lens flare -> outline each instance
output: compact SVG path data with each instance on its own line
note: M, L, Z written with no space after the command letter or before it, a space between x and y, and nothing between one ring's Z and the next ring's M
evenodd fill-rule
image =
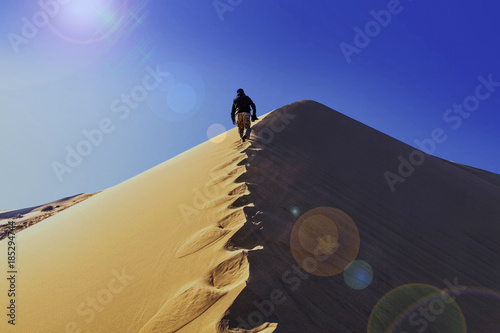
M210 125L207 130L207 136L210 141L214 143L220 143L222 142L227 138L226 129L222 124L217 123Z
M461 310L450 293L433 286L424 284L409 284L394 289L381 298L374 308L370 316L368 323L367 333L392 333L401 332L414 333L424 331L446 333L466 333L466 327L465 319Z
M189 84L183 83L175 85L169 91L167 95L167 103L170 108L175 112L183 114L191 112L196 105L197 101L197 96L195 91Z
M298 264L306 271L312 274L320 276L332 276L343 272L347 265L355 259L359 250L360 242L358 229L352 219L344 212L338 209L330 207L317 207L301 215L293 227L290 240L291 251Z
M127 0L73 0L60 5L48 25L55 34L63 39L74 43L85 44L89 44L97 42L107 38L117 31L125 20L127 9Z
M297 207L293 207L291 210L291 214L296 217L298 217L300 214L300 209Z
M205 94L205 87L204 82L198 72L190 66L183 63L175 62L162 64L157 67L161 81L159 88L148 92L147 102L151 110L159 117L167 121L180 121L192 118L201 107Z
M361 290L367 288L371 283L373 279L373 271L371 266L367 262L360 260L355 260L347 266L344 272L344 279L347 285L351 288L357 290Z

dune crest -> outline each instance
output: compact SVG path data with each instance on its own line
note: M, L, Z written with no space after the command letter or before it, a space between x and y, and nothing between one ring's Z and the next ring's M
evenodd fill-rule
M466 331L498 332L500 320L492 321L498 311L498 297L485 294L474 296L455 296L460 309L443 319L427 322L417 310L429 304L424 302L407 309L388 309L379 303L383 296L400 287L420 283L431 286L428 290L443 290L457 284L460 290L481 286L500 294L500 284L492 275L492 267L500 267L500 248L497 242L500 231L498 220L500 214L498 176L421 153L425 161L392 192L384 175L386 171L397 172L400 158L419 153L414 148L314 101L300 101L274 111L252 129L252 145L245 150L249 169L237 179L246 182L251 190L246 199L254 206L246 208L248 220L230 239L227 246L232 249L262 246L261 250L249 253L250 276L245 287L225 314L222 322L236 332L251 332L271 323L276 323L275 332L357 332L384 333L387 328L377 329L369 322L371 312L375 317L390 314L385 322L398 322L409 332L421 330L427 325L428 330L450 333ZM416 321L404 323L400 320L411 316ZM448 330L443 332L440 321L444 320Z
M187 240L185 242L178 250L176 253L176 257L181 258L188 255L195 253L200 250L216 242L225 236L229 231L218 227L211 226L204 229L198 232Z
M498 330L498 298L491 297L500 287L494 267L500 267L499 222L500 214L498 176L426 155L425 160L393 193L384 176L387 170L397 171L400 157L416 153L413 148L314 101L300 101L271 112L254 124L250 142L241 144L236 129L229 130L223 143L206 142L95 196L16 235L22 251L17 263L21 270L17 281L20 292L16 299L20 315L14 328L0 321L1 332L112 332L249 333L358 332L383 333L385 322L418 331L406 319L419 305L403 309L386 305L412 291L412 286L422 286L415 297L434 301L438 290L446 290L457 299L444 318L452 318L450 333L466 331L493 332ZM427 323L435 332L448 325L445 319ZM9 290L9 280L1 279L0 290ZM7 252L7 242L0 240L0 252ZM0 301L7 305L6 293L1 294ZM478 294L477 290L487 290L491 293Z
M241 252L228 259L222 262L210 272L207 280L210 285L218 289L225 288L229 286L243 282L248 278L249 274L249 266L246 253L245 252Z
M209 271L207 277L204 281L196 281L190 286L186 287L166 302L159 311L148 322L139 332L143 333L164 332L176 332L193 321L210 308L220 298L225 295L227 291L245 282L249 275L249 267L245 251L238 251L235 255L221 262ZM240 212L234 212L191 236L180 246L176 253L178 259L195 253L215 243L223 238L233 229L228 228L233 220L239 216L239 226L243 225L241 211L248 202L240 200L249 192L245 183L238 185L225 194L208 200L203 206L204 210L232 210L236 209ZM205 188L231 189L231 184L226 177L237 177L246 172L246 168L236 165L243 158L235 157L228 162L224 162L211 170L211 177L219 181L213 181L206 183ZM233 252L222 246L220 246L227 252ZM245 145L241 144L238 148Z
M217 301L221 297L226 293L215 289L202 286L195 284L180 292L165 303L162 307L139 332L144 333L163 332L167 333L176 332L183 327L198 317Z
M24 316L16 325L16 332L33 332L35 322L37 332L63 332L67 330L79 330L86 332L217 332L224 313L244 286L249 276L248 252L259 248L228 248L227 243L230 237L247 222L245 208L252 205L246 198L250 192L245 182L239 180L248 168L240 163L249 157L243 152L251 144L238 142L236 130L230 130L224 142L216 144L208 141L162 164L101 193L93 198L51 218L51 223L43 223L19 233L17 241L22 244L25 255L18 261L23 270L19 277L19 285L23 285L23 293L18 297ZM37 299L53 299L54 308L41 307ZM1 323L0 330L9 332L12 328ZM121 287L118 278L126 281ZM63 272L54 277L51 272ZM50 289L59 291L49 295ZM1 250L7 250L3 241Z

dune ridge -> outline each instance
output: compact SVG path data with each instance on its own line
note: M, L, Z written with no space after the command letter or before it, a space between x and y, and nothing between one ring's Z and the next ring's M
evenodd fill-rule
M500 246L494 241L500 233L500 217L498 175L452 163L424 153L425 162L392 193L383 173L398 168L398 156L408 156L416 149L314 101L300 101L272 112L264 121L254 126L252 145L246 149L251 165L239 180L247 182L250 192L248 199L255 206L245 208L249 221L230 238L228 246L251 248L263 244L263 250L249 254L250 276L247 284L226 313L223 321L236 332L247 332L265 322L278 323L275 332L357 332L384 333L368 322L380 298L394 289L410 283L424 283L443 290L452 283L462 286L480 286L500 291L500 283L493 278L493 271L500 271ZM356 290L348 286L343 273L324 277L305 271L292 255L290 239L293 227L299 216L318 207L332 207L342 211L352 218L359 230L360 244L357 259L368 263L373 270L373 280L366 289ZM493 320L500 304L481 296L456 298L469 331L491 331L492 327L500 327L499 319ZM450 333L460 332L461 319L446 324ZM279 126L284 119L289 123L285 126ZM422 328L413 326L411 332Z
M217 246L227 252L230 256L211 269L205 274L205 278L199 279L185 286L174 296L168 300L140 331L144 333L155 332L177 332L200 316L229 291L245 282L249 276L248 252L262 249L261 245L251 249L229 248L225 242ZM245 198L250 193L247 184L237 179L246 172L246 167L240 163L248 158L243 150L251 144L248 143L234 145L241 156L235 157L214 167L210 172L211 179L204 187L211 193L213 188L218 188L220 192L227 192L222 195L212 197L202 204L204 210L214 210L222 212L223 217L215 223L197 232L186 240L179 248L176 253L177 258L181 258L192 255L206 247L215 245L229 233L235 232L246 223L246 218L243 208L253 205ZM259 333L269 333L274 331L276 324L266 323L248 332ZM217 332L231 332L229 328L219 322ZM185 332L192 332L192 328L186 328Z
M161 308L146 324L139 332L143 333L166 332L176 332L194 320L202 314L223 296L233 287L245 282L248 277L248 262L246 258L246 250L227 251L237 253L223 261L209 271L205 279L196 281L184 287L173 297L166 302ZM244 205L235 205L235 201L247 192L245 182L234 187L235 178L244 173L246 169L235 165L240 159L234 158L229 162L222 163L211 170L211 175L215 180L204 185L209 188L217 186L229 192L225 195L219 196L206 202L203 206L204 209L214 209L223 211L230 210L232 211L222 219L223 222L217 221L210 226L199 231L187 239L176 252L176 256L180 258L194 254L199 251L218 242L231 231L240 228L246 221L240 213ZM241 219L236 223L226 223L237 216ZM236 146L240 150L245 144ZM231 212L238 209L240 212ZM218 247L224 248L224 244Z
M227 138L222 144L208 141L114 187L110 188L74 207L51 217L45 222L27 229L18 235L16 241L23 244L23 255L18 264L24 268L18 282L23 288L18 300L22 306L23 316L16 325L16 332L31 332L36 328L37 332L63 332L67 331L96 332L218 332L223 314L244 286L249 275L248 254L260 250L259 246L248 248L227 246L228 239L248 220L244 209L253 205L247 198L250 192L245 182L236 180L246 172L247 166L241 162L248 158L244 151L250 142L242 144L235 129L226 132ZM40 302L50 298L52 307L42 307ZM0 329L8 331L14 329L2 322ZM0 242L1 251L6 251L5 242ZM268 325L264 325L263 332L269 332ZM6 281L1 281L1 288L6 287Z
M381 301L384 296L400 290L415 292L445 290L456 292L471 285L471 292L456 297L452 322L438 328L451 327L450 333L469 331L490 332L499 327L496 299L474 294L473 290L500 290L495 274L500 270L499 254L500 216L498 176L426 155L424 163L393 194L384 177L384 171L397 169L398 156L408 156L415 149L314 101L300 101L271 112L254 124L250 142L240 144L236 129L228 130L226 139L218 144L208 141L19 233L16 239L23 249L17 265L23 268L17 282L22 293L18 296L19 318L15 328L0 322L1 332L176 332L187 333L354 332L385 333L382 328L396 321L378 315L398 307L380 308L381 304L391 304L392 299ZM347 259L318 271L296 260L293 254L303 246L308 252L315 251L316 241L321 255L338 253L347 257L354 255L373 271L373 279L363 289L355 289L348 282L349 275L338 272L347 268ZM343 222L330 227L328 217L341 215ZM8 290L7 280L0 280L0 290ZM320 216L302 224L303 216ZM7 251L4 240L0 245L0 251ZM0 298L3 303L8 301L4 292ZM314 265L331 265L318 260Z

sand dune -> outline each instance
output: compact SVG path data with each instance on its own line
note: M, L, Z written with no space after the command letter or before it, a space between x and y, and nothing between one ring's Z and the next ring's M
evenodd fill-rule
M394 332L464 332L466 327L468 332L500 332L500 282L497 277L500 270L500 247L497 240L500 233L500 176L428 156L403 183L398 184L396 192L392 193L383 174L387 171L397 172L400 156L408 157L415 149L315 102L303 101L274 112L254 128L254 143L244 152L253 157L249 170L239 179L251 182L249 199L255 207L246 209L249 220L231 239L230 243L247 248L260 244L264 246L263 250L249 254L250 276L247 286L238 296L225 317L230 326L252 326L264 321L278 322L277 332L389 332L388 327L406 314ZM329 270L336 258L343 246L351 250L354 241L346 242L347 237L332 240L339 249L327 260L314 263L297 262L293 251L307 252L308 243L293 243L295 228L299 222L317 207L330 207L346 213L354 222L359 232L360 244L357 259L366 262L373 272L373 281L363 290L352 289L346 282L356 285L353 276L363 281L368 270L326 277L319 273ZM450 284L456 284L456 307L449 306L449 315L422 317L419 311L430 304L423 301L431 290L448 290ZM336 236L334 231L316 232L317 250L330 246L321 236ZM284 118L284 114L292 115L288 125L281 131L264 130ZM411 299L410 305L393 301L394 297ZM326 212L311 219L320 226ZM412 294L410 284L425 284ZM338 218L329 216L340 230L342 223ZM282 296L272 303L273 294ZM474 291L474 287L484 288L482 292ZM398 287L396 294L385 296ZM304 234L309 232L303 228L297 232ZM470 292L461 290L464 285Z
M236 138L237 133L233 130L222 144L207 142L121 184L109 189L18 234L16 240L19 247L17 285L19 290L16 326L11 327L2 321L0 330L24 332L68 332L80 330L84 332L214 332L224 313L244 286L248 275L247 249L226 250L226 241L247 221L243 211L245 204L240 198L248 192L245 185L235 180L247 169L238 164L245 156L241 151L251 143L240 144ZM6 242L0 242L2 253L6 253ZM0 285L7 291L8 285L4 280ZM2 296L5 303L9 300Z
M397 172L399 156L410 156L413 148L315 102L301 101L272 112L255 124L251 141L241 145L233 128L222 143L206 142L168 161L17 234L16 241L19 247L17 266L16 327L0 322L1 332L261 332L417 332L424 327L429 332L498 332L500 327L499 279L500 176L429 156L392 193L384 176L385 171ZM7 253L7 241L1 241L1 253ZM8 290L8 281L2 280L0 288ZM6 295L2 292L2 304L9 304ZM431 307L429 317L421 315Z
M7 223L10 221L14 221L14 232L17 233L58 213L70 207L87 199L96 193L91 194L81 194L61 199L53 202L38 206L23 209L11 210L0 210L0 240L6 238L11 228Z

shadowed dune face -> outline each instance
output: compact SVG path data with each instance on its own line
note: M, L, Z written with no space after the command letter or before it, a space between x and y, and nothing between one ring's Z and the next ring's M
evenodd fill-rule
M23 254L18 259L19 311L22 315L14 328L1 321L0 332L179 332L183 333L240 332L253 333L288 332L412 332L496 332L500 326L500 283L497 277L500 267L500 213L498 176L429 156L393 193L384 176L385 171L397 171L400 156L409 156L414 149L402 143L315 102L301 101L271 112L254 125L250 142L240 143L234 128L220 143L206 142L160 165L52 217L49 222L38 224L15 236ZM8 281L3 279L0 289L8 290ZM0 242L0 251L7 251L6 242ZM7 302L4 294L0 301Z
M500 291L500 281L495 277L500 271L500 246L497 240L500 234L500 189L497 176L425 155L425 161L392 193L384 175L386 171L397 172L398 156L410 156L413 148L315 102L302 101L273 112L253 128L253 145L246 150L248 170L240 179L253 184L248 199L255 206L248 212L249 220L229 241L233 246L247 248L262 245L265 249L249 254L250 279L227 313L225 319L231 326L244 328L255 327L264 321L278 322L276 332L366 332L371 313L375 319L388 309L376 304L387 294L398 287L418 283L428 285L429 290L450 288L450 285L483 287ZM391 309L393 319L400 315L408 317L392 332L417 332L425 327L430 332L458 332L464 329L461 312L468 331L487 332L494 325L499 328L500 300L481 296L456 295L456 306L449 309L446 321L425 319L420 312L431 304L414 300L409 308ZM359 251L356 257L362 264L355 273L317 274L329 269L328 263L335 258L335 243L342 243L335 230L335 222L329 225L326 214L302 232L302 242L296 230L317 207L329 207L344 212L354 223L359 232ZM367 280L360 291L348 286L361 285L348 280L354 277ZM334 252L325 260L320 257L325 252ZM436 301L432 305L438 314L440 303ZM369 332L384 332L378 328Z
M355 224L349 216L340 210L329 207L319 207L311 210L301 216L295 223L290 236L290 248L296 262L307 272L319 276L333 276L342 273L348 265L356 259L359 249L360 243L358 230ZM313 261L314 258L320 258L320 264Z

